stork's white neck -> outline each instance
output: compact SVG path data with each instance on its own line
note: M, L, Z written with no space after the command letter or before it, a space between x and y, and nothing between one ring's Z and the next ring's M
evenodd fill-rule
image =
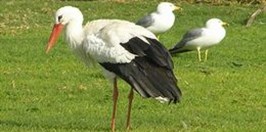
M84 34L82 24L82 22L74 21L69 22L66 26L66 40L71 48L74 49L78 47L78 46L82 44L82 40L84 39Z

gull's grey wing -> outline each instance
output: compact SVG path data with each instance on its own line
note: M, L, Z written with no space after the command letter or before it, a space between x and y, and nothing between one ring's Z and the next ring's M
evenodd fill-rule
M187 42L188 42L197 38L201 36L203 31L203 29L201 28L198 28L190 30L184 35L183 36L183 37L181 41L179 42L171 49L168 51L172 54L177 53L187 52L185 51L190 51L190 50L183 48L186 46Z
M136 24L146 28L152 25L154 21L154 19L153 19L151 14L147 15L140 19Z

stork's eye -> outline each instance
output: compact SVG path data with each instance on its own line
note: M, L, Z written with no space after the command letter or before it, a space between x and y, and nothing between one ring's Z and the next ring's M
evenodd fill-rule
M63 16L61 15L59 17L58 15L58 20L60 23L60 19L61 20Z

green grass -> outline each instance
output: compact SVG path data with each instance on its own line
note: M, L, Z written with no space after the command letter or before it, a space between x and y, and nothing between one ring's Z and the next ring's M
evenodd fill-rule
M53 13L60 7L66 5L73 5L79 7L84 14L85 21L103 18L117 18L135 21L156 6L156 1L136 2L129 3L70 1L39 0L35 1L25 0L17 1L11 0L8 2L0 0L0 105L0 131L104 131L109 131L112 103L112 85L103 77L99 68L88 68L78 61L68 48L62 37L54 49L47 55L44 51L53 23ZM161 36L160 41L169 47L175 44L182 36L187 29L203 25L206 20L212 17L218 17L230 24L227 28L227 36L219 45L210 49L208 62L198 62L196 52L185 53L174 57L176 75L179 79L179 84L183 93L182 103L174 105L161 104L151 99L143 99L136 94L133 107L132 122L133 131L237 131L266 131L266 74L266 47L265 30L266 14L261 14L250 29L243 26L245 20L256 7L252 6L213 6L201 4L191 4L181 3L183 12L176 12L177 20L173 29ZM125 131L125 125L127 106L127 95L129 91L129 86L120 80L120 95L117 119L117 131Z

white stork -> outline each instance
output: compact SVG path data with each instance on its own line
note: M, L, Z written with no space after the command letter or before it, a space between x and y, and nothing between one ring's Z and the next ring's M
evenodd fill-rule
M48 43L47 45L46 52L48 53L55 44L63 27L65 27L66 39L73 52L77 55L89 66L94 60L101 65L107 78L111 79L113 83L113 110L111 124L111 130L115 131L115 122L116 108L118 96L117 77L121 78L131 86L131 89L128 97L129 101L127 117L127 129L130 129L130 120L131 106L133 98L133 89L144 98L152 97L160 101L177 103L176 102L180 101L181 92L177 85L177 80L173 72L173 65L170 54L162 44L156 40L156 36L147 30L140 26L138 26L133 23L121 20L95 20L88 23L83 27L82 25L83 21L83 15L79 9L71 6L66 6L57 10L55 17L55 24Z

